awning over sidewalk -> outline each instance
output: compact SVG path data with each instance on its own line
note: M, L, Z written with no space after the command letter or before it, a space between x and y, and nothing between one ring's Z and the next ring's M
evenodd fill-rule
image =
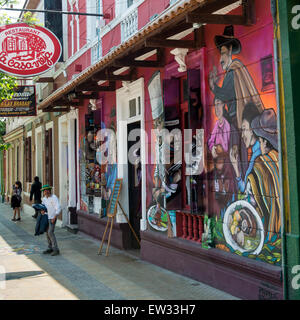
M96 99L101 91L116 91L116 81L132 81L136 79L135 67L143 67L160 68L165 66L164 52L166 48L182 48L199 49L205 45L204 32L205 24L216 24L249 25L254 24L253 12L254 0L187 0L179 3L176 7L166 10L153 21L150 22L128 40L119 45L116 49L104 56L100 61L89 67L79 74L76 78L71 80L47 97L37 108L46 112L69 111L70 107L78 107L82 105L84 99ZM169 38L189 29L194 33L193 40L175 40ZM226 15L226 8L230 11L241 5L243 6L242 15ZM137 58L155 50L156 60L138 60ZM119 73L125 66L127 71ZM101 80L102 85L98 85Z

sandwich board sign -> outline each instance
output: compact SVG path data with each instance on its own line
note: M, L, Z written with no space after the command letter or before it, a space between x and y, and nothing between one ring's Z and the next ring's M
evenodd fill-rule
M118 204L128 224L136 239L140 246L140 242L133 228L130 223L128 218L119 202L119 198L122 186L122 183L123 179L116 179L115 182L108 209L107 214L107 218L108 218L104 233L103 234L101 244L98 253L100 256L105 237L105 236L109 226L109 222L111 224L109 233L107 246L106 251L106 256L108 256L108 254L110 243L111 236L114 220L116 216L117 212L117 211Z

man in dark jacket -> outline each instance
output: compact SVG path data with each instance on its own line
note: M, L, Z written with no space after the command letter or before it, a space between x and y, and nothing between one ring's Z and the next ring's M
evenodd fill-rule
M40 181L39 182L39 177L36 176L34 179L34 182L31 187L30 196L30 200L31 202L34 196L34 203L37 204L41 204L41 191L42 185ZM35 214L31 217L36 218L37 218L38 214L38 212L35 208Z

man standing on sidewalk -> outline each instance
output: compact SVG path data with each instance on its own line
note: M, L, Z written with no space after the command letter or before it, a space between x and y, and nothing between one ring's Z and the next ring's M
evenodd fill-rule
M44 185L41 190L42 191L44 192L44 197L42 200L42 204L46 205L48 216L49 222L49 226L47 230L48 249L43 252L45 254L50 254L53 256L55 256L59 254L59 250L57 244L56 238L54 232L56 222L57 218L61 211L61 207L59 201L59 200L56 195L52 194L52 187L48 185ZM44 210L40 213L45 214Z
M35 204L40 204L41 202L41 191L42 185L40 181L39 182L39 177L36 176L34 179L34 182L31 187L30 196L30 201L32 201L34 197L34 205ZM36 210L35 209L35 213L32 217L36 219L38 215L38 211Z

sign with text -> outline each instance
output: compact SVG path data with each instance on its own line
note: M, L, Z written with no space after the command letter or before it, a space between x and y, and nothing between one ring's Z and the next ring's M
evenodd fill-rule
M36 116L36 103L35 86L19 86L15 88L15 92L11 100L3 100L0 104L0 117L6 117L29 116Z
M59 59L61 55L61 46L60 42L54 34L48 29L38 26L30 26L24 23L18 23L0 27L0 68L3 72L11 74L16 76L29 77L35 76L44 73L53 67Z

